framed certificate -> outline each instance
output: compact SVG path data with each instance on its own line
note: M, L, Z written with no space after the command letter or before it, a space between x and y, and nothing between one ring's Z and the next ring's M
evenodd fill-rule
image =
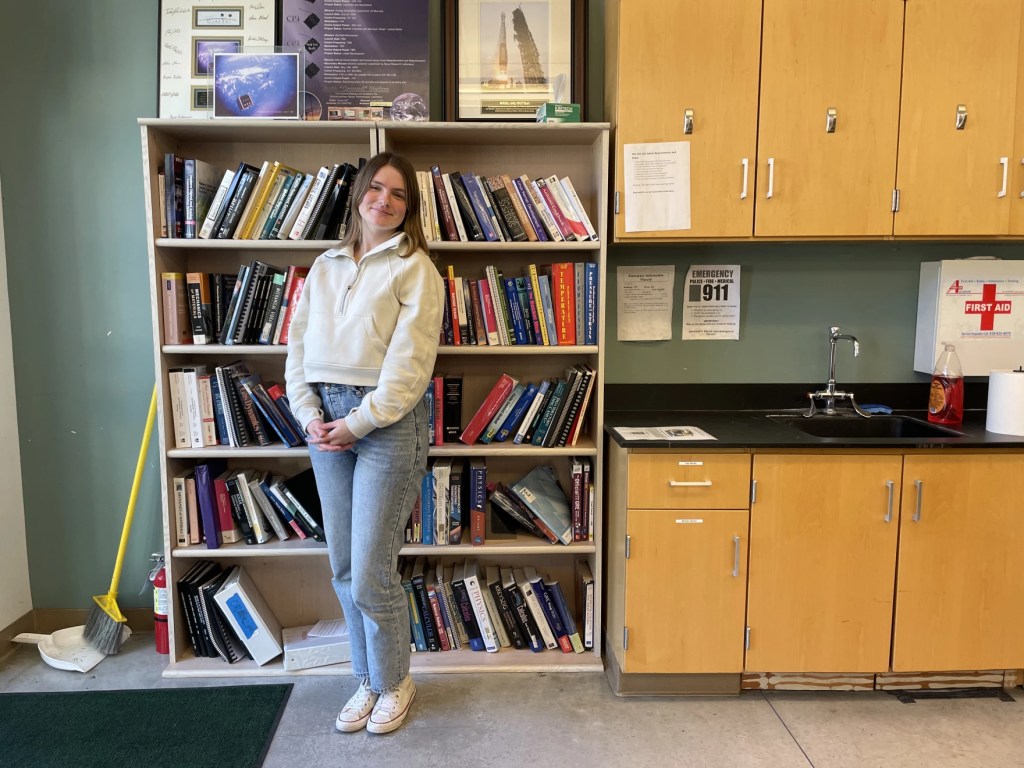
M446 120L535 120L536 108L547 102L583 102L585 3L581 0L446 0L445 37L446 76Z

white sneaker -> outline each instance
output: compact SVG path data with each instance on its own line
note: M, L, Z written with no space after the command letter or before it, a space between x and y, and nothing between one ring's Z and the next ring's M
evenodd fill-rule
M352 696L337 717L336 722L336 729L342 732L355 732L365 727L378 700L379 694L372 691L368 680L362 682L357 690Z
M406 718L411 704L415 696L416 688L411 676L407 675L395 690L389 691L381 694L374 705L366 727L369 732L379 734L391 732L400 727Z

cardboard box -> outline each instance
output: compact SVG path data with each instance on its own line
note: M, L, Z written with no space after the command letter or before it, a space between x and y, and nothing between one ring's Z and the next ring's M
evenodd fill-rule
M580 105L573 103L556 103L548 102L541 105L538 109L536 115L537 122L569 122L578 123L581 121L580 114Z
M284 670L291 671L347 662L351 660L350 639L346 629L345 634L322 637L310 636L309 632L315 625L307 625L299 627L287 628L283 629L284 651Z
M263 665L282 653L280 624L244 569L239 566L235 566L214 597L224 616L258 665Z
M914 361L914 371L931 373L945 341L954 343L966 376L988 376L992 370L1017 368L1024 360L1024 260L960 259L921 263Z

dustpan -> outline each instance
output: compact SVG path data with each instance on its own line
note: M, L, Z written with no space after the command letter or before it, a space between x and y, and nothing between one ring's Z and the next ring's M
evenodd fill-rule
M15 642L36 644L43 660L53 668L86 673L103 660L107 655L92 646L84 637L84 625L57 630L53 634L21 633L12 638ZM126 640L131 631L125 624L122 630Z

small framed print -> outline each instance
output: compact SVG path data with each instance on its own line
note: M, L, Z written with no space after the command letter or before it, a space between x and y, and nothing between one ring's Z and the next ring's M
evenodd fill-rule
M302 115L303 102L300 84L300 57L298 53L285 52L263 53L213 53L213 114L214 118L299 119Z
M244 21L244 9L240 6L227 7L193 8L193 29L211 29L215 28L242 29Z
M243 37L193 37L192 77L209 77L213 70L213 57L215 53L241 53L243 46Z
M584 102L586 0L445 0L445 112L447 120L535 121L537 108L547 102Z
M191 109L195 111L208 111L211 106L211 88L203 86L191 86L191 100L190 98Z

